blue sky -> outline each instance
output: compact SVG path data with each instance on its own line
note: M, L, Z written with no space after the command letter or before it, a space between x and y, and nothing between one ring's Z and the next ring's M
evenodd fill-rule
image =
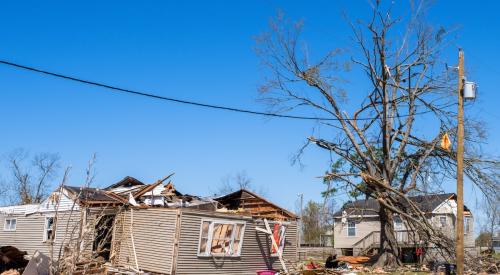
M254 51L254 37L267 29L268 20L281 10L292 19L305 19L305 36L313 49L350 46L350 31L341 14L346 11L352 18L362 17L368 10L367 1L343 1L270 1L84 1L80 2L54 1L48 2L12 1L0 3L0 58L96 81L178 98L258 110L265 110L257 100L257 88L263 81L264 71ZM1 130L0 154L22 147L34 152L58 152L62 158L62 166L72 166L71 184L78 185L83 179L83 172L92 153L98 153L96 185L105 186L129 175L149 183L174 171L177 188L182 192L208 195L224 176L245 170L256 186L263 186L269 198L293 210L298 193L304 193L305 199L319 199L324 186L318 178L325 170L329 162L328 154L316 148L309 149L303 159L304 167L292 166L290 159L312 132L314 124L310 122L273 119L196 108L114 93L0 66L0 120ZM500 19L497 15L500 5L494 1L436 1L429 15L429 20L437 25L459 27L456 45L464 48L469 79L476 81L480 87L479 99L465 111L483 119L490 134L489 143L484 145L485 152L499 155L500 133L495 126L500 117L500 95L496 90L499 77ZM475 194L468 186L466 202L475 209ZM450 51L449 64L456 63L456 51ZM393 1L397 10L406 5L407 1ZM350 79L354 82L364 79Z

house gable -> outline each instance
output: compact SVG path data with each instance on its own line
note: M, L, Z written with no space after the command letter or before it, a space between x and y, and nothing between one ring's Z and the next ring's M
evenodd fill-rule
M295 214L287 210L276 205L262 197L245 189L240 190L221 197L214 199L224 206L227 210L245 213L245 212L253 216L263 218L277 219L279 220L296 219L298 218Z

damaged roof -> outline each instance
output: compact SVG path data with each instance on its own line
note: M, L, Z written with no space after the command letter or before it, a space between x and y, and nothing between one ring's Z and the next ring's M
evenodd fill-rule
M64 186L63 188L68 191L69 195L72 199L77 200L83 204L120 204L128 202L126 199L112 192L100 189L87 187Z
M367 199L363 200L357 200L353 202L349 202L344 204L340 210L333 214L334 217L341 217L343 211L346 211L348 215L377 215L380 208L378 201L374 199ZM441 204L445 201L449 199L456 199L456 194L452 193L444 193L442 194L435 194L421 195L409 197L409 199L415 203L424 213L429 213L433 211ZM470 210L464 205L465 212Z
M120 187L130 187L134 186L145 185L144 183L140 181L135 178L130 176L126 176L121 180L105 188L104 189L104 190L108 190Z
M217 201L229 210L235 210L241 213L247 213L253 216L257 217L277 219L296 219L299 217L291 212L283 208L252 192L245 189L240 190L214 199Z

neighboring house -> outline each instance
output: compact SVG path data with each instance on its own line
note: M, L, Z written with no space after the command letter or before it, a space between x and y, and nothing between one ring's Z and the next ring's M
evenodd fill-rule
M491 245L493 249L495 252L496 253L500 253L500 233L498 234L494 237L492 237L492 245Z
M152 184L145 184L131 177L125 179L104 189L69 187L62 187L52 193L48 199L41 204L4 207L0 207L0 222L4 222L4 230L0 232L0 246L12 245L33 255L35 249L50 255L55 259L74 248L79 247L81 253L87 257L101 256L114 266L163 274L255 274L257 270L282 269L278 255L282 254L285 260L295 261L297 257L297 244L298 232L296 215L249 191L242 190L214 199L182 194L175 189L172 183L164 185L162 180ZM269 224L274 238L278 244L278 250L272 247L271 237L255 228L265 228L265 220ZM84 240L79 246L74 245L79 238Z
M357 255L374 253L378 248L380 241L379 203L373 199L367 199L347 203L338 211L334 215L334 246L338 254L347 255ZM443 231L449 236L454 239L456 214L457 210L456 195L451 193L446 194L435 194L409 197L423 211L430 222L436 228ZM404 262L413 262L417 261L416 251L417 247L421 247L422 243L417 234L413 231L407 228L406 224L402 218L394 216L394 226L396 233L396 238L402 251L403 259ZM473 216L468 208L464 205L464 221L465 249L471 253L475 253L475 248L473 232ZM433 257L435 250L433 247L422 247L428 257Z

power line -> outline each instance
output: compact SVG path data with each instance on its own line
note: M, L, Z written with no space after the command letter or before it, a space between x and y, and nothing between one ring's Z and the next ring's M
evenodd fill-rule
M282 118L306 120L337 121L343 120L358 121L365 121L375 119L374 117L369 118L343 119L333 118L315 117L303 116L287 115L264 112L225 106L209 104L162 96L150 93L132 90L92 81L48 71L32 67L11 62L3 60L0 60L0 64L6 65L12 67L51 76L62 79L99 87L125 93L152 98L155 99L196 106L206 108L222 110L264 116ZM419 115L431 112L431 110L427 110L419 113L415 113L414 115ZM398 117L406 117L410 115L401 115Z

